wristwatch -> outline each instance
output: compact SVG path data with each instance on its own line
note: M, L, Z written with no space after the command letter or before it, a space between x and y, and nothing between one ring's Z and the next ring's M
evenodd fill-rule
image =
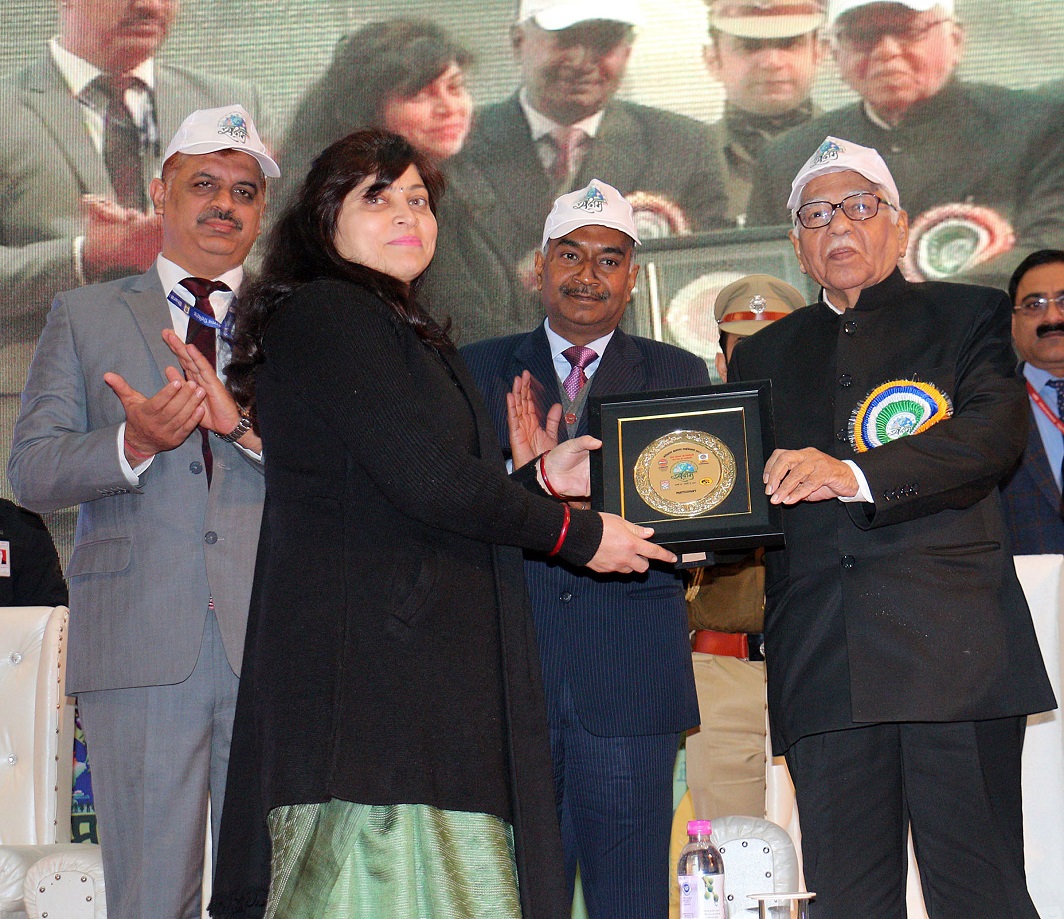
M252 427L252 422L250 417L245 411L241 410L241 417L235 428L229 433L224 435L214 432L218 438L226 442L235 443L241 439Z

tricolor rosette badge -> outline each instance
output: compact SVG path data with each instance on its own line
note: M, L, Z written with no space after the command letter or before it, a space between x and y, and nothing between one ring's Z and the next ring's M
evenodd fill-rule
M892 380L877 386L852 412L849 428L850 441L855 451L860 453L904 437L923 432L939 421L952 415L953 407L950 398L930 383L911 380Z

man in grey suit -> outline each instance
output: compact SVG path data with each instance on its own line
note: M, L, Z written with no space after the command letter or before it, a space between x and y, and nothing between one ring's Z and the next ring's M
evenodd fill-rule
M544 221L558 195L583 187L595 176L617 188L633 205L639 231L644 238L723 227L726 223L725 165L719 148L713 144L708 128L691 118L614 98L626 69L641 16L638 0L522 0L511 34L512 51L521 71L522 85L512 97L480 109L464 153L483 178L471 198L471 218L481 224L500 252L512 253L509 267L518 286L531 291L534 285L532 264ZM531 293L511 314L524 314L529 325L539 316L538 299Z
M27 507L42 512L80 504L75 548L69 564L71 618L67 690L77 694L90 753L110 915L132 919L198 917L208 793L217 834L263 494L260 442L214 372L228 360L225 342L218 335L242 278L242 264L258 233L266 198L265 177L280 175L243 107L235 105L194 112L181 126L166 152L162 178L151 181L150 195L162 225L162 254L145 274L60 293L55 299L30 368L8 469L13 488ZM173 364L177 354L186 378Z
M240 101L257 117L257 95L249 86L219 75L159 63L153 60L176 15L178 0L147 3L136 0L64 0L59 5L58 34L35 62L0 82L0 96L6 100L5 129L0 136L0 438L5 450L18 408L17 400L50 300L59 291L147 270L160 252L160 221L151 211L147 184L160 169L162 147L189 111ZM130 154L124 158L119 150L125 136Z

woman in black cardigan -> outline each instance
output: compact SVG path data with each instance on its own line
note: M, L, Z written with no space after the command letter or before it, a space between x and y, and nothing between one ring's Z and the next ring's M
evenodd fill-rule
M604 570L645 570L648 558L670 559L670 553L643 540L651 532L610 515L577 510L546 496L545 485L560 493L586 494L586 438L507 478L487 410L445 330L416 305L415 292L436 244L435 204L444 188L438 171L399 136L373 130L350 135L322 153L271 234L261 277L243 293L228 383L261 432L266 460L267 496L237 712L212 911L217 916L362 917L515 917L557 919L567 908L537 654L522 574L522 548Z

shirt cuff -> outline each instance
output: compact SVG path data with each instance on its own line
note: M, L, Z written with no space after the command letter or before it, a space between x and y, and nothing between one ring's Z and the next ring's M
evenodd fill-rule
M257 453L250 449L245 447L235 441L233 445L248 458L254 462L259 464L263 464L263 453Z
M874 503L866 477L856 463L850 460L843 460L844 463L851 468L858 482L858 491L854 496L848 497L839 497L838 500L844 503L862 502L875 504Z
M128 484L135 487L139 485L139 477L146 471L155 457L150 457L136 467L131 467L124 453L124 437L127 423L123 421L119 426L116 445L121 471Z
M73 258L75 273L79 284L83 286L90 283L85 274L83 258L83 249L85 240L85 236L76 236L73 241Z

